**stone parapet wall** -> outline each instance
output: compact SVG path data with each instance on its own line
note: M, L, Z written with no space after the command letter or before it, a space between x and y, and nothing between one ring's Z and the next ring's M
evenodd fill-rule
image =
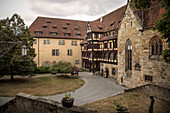
M170 102L170 95L169 97L170 93L170 89L166 87L155 85L151 84L147 84L147 85L140 86L135 88L127 89L125 89L125 92L141 92L141 95L143 93L147 95L154 96L159 99L160 99Z
M76 106L74 106L70 108L66 108L62 106L62 104L56 101L51 100L43 98L41 98L34 96L22 93L21 93L16 96L16 97L13 101L13 103L10 102L10 104L8 103L0 107L0 113L10 113L10 111L14 113L105 113L103 112L102 112L94 110L89 110L82 107ZM10 108L9 105L12 106L10 110L8 109Z

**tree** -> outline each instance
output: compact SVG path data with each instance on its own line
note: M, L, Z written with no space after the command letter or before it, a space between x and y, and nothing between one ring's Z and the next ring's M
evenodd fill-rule
M73 70L73 68L70 62L66 62L60 61L58 63L54 63L51 67L50 70L53 71L60 73L62 73L62 76L64 72L66 76L66 73L71 73Z
M164 7L165 11L163 15L162 14L162 19L161 19L156 22L154 28L153 26L153 30L158 30L158 32L160 32L162 36L161 38L165 39L168 44L168 48L170 48L170 1L168 0L161 0L162 3ZM138 9L143 9L143 10L150 7L151 3L152 0L132 0L130 1L134 3L134 7ZM170 49L167 49L163 51L163 55L162 53L165 62L170 63Z
M36 55L33 47L33 43L34 39L33 38L30 34L30 32L27 26L26 27L23 20L19 15L15 14L10 18L11 19L7 18L2 20L0 20L0 42L5 42L7 46L10 41L18 42L22 42L20 43L18 43L11 48L9 50L0 60L0 74L1 76L6 75L11 75L11 80L14 80L14 75L26 76L27 75L31 76L34 75L33 73L36 66L35 62L33 60ZM24 44L27 48L27 54L26 56L22 56L21 53L22 53L21 49Z

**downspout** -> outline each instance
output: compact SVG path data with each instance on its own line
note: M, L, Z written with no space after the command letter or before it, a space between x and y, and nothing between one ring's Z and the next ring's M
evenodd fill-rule
M39 37L38 40L38 66L40 66L39 61Z

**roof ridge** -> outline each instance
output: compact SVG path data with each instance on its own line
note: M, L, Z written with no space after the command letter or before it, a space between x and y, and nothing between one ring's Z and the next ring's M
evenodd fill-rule
M49 17L39 16L36 18L43 18L50 19L59 20L72 21L76 21L79 22L77 21L82 22L89 22L87 21L80 20L68 19L61 18Z

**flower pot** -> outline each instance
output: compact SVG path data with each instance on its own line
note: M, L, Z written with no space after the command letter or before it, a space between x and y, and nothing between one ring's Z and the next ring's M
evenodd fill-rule
M66 100L62 99L62 103L63 107L65 107L69 108L73 106L74 99L70 100Z

